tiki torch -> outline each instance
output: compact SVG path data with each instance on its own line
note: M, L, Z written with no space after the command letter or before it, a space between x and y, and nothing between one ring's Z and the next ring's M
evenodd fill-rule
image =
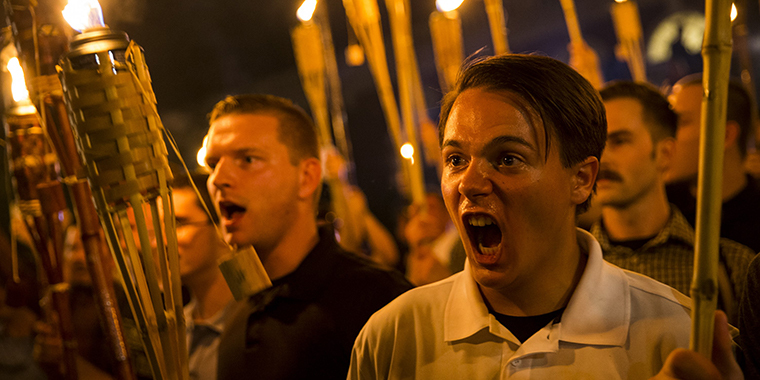
M26 1L5 0L5 10L12 27L14 40L27 73L26 77L32 97L42 117L42 126L50 139L57 153L61 168L67 177L62 180L68 187L76 209L88 266L101 319L106 329L106 342L116 358L116 378L123 380L134 378L112 282L104 269L104 263L108 254L102 247L101 229L90 190L85 179L81 159L74 146L74 139L66 113L61 86L56 73L56 63L61 54L67 50L67 27L60 13L58 1L39 1L32 4Z
M389 15L395 58L399 92L399 102L401 106L401 114L406 135L408 142L401 146L411 146L406 150L411 154L408 163L411 192L413 202L424 207L425 201L425 189L423 172L423 161L421 155L421 149L417 149L417 118L415 117L416 93L421 93L422 89L418 87L419 77L411 30L411 20L409 0L385 0Z
M398 153L402 146L407 142L404 138L401 127L401 120L392 85L390 78L383 38L378 7L375 0L344 0L343 4L350 23L357 37L365 52L376 86L382 107L386 117L386 122L392 139ZM412 166L410 160L403 160L402 166L411 187L413 181L412 170L421 170L421 165ZM414 195L410 192L410 196L414 199Z
M24 74L18 59L14 57L9 60L7 67L12 76L12 86L13 106L6 110L5 121L6 135L8 140L10 168L13 174L19 207L30 232L47 280L54 313L58 318L50 318L55 331L60 334L63 345L63 361L57 370L66 379L77 379L76 362L76 343L74 335L69 299L69 285L63 280L62 265L62 255L64 227L62 223L66 203L59 177L57 158L44 133L35 107L31 103L25 83Z
M494 50L496 55L510 53L507 37L506 19L502 0L484 0L488 17L492 38L494 45Z
M641 82L647 82L646 76L645 63L643 56L641 43L642 39L642 29L637 4L632 0L616 0L611 6L611 12L618 40L618 44L616 47L616 54L619 59L626 61L634 81Z
M76 147L86 164L86 173L109 246L121 272L123 284L145 348L155 379L188 379L188 373L185 331L179 274L177 244L171 195L168 183L172 178L168 165L166 148L163 141L164 129L156 109L156 103L147 66L141 48L124 33L106 27L97 0L70 2L62 13L72 27L81 32L72 39L69 52L61 57L58 69L68 113L76 140Z
M316 0L305 0L297 12L297 16L301 22L291 33L292 40L296 61L302 84L320 134L321 146L323 150L328 151L334 149L326 89L326 54L323 42L325 38L319 25L311 20L318 4ZM338 216L346 221L340 229L341 235L341 243L352 250L361 248L360 224L364 222L353 214L349 209L345 194L344 184L338 176L326 176L326 182L330 189L332 209Z
M596 54L586 43L582 37L581 31L577 16L574 0L560 0L567 26L570 39L571 61L571 66L589 81L593 87L599 89L604 83Z
M702 53L704 65L700 142L700 155L697 196L696 241L694 273L691 290L691 296L694 302L690 343L690 348L710 358L712 350L714 314L717 304L717 289L718 255L721 207L723 155L724 148L727 98L732 48L730 11L731 7L731 0L706 0L706 23Z
M464 50L462 38L462 30L461 19L457 9L464 0L436 0L436 6L438 10L430 14L429 24L435 56L435 60L440 84L442 92L447 92L456 81L460 67L464 59Z

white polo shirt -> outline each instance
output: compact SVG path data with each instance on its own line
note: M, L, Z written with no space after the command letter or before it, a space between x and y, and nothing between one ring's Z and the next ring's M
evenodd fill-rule
M354 345L348 379L633 379L648 379L659 371L669 353L677 347L687 347L689 341L691 300L674 289L647 277L621 269L603 261L601 249L596 240L585 231L577 230L582 252L587 252L588 258L583 274L558 323L551 322L521 344L488 310L467 265L464 271L439 282L408 291L374 314L361 331Z

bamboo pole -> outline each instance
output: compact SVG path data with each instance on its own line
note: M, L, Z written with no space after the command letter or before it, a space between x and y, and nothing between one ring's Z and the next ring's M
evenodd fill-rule
M390 77L380 21L379 11L375 0L342 0L350 23L360 43L364 49L386 119L386 123L392 140L396 148L396 153L398 155L405 141L401 126L402 124ZM408 195L412 198L411 186L412 178L411 174L412 168L410 160L402 160L402 169L405 176L410 185Z
M417 134L417 119L415 115L415 94L421 91L418 87L418 77L411 30L411 19L409 7L409 0L385 0L390 20L399 90L399 102L401 106L401 113L406 136L409 143L414 149L412 157L408 163L412 200L414 204L425 205L425 190L423 170L422 150L418 143Z
M62 170L66 177L62 179L69 189L78 217L89 272L93 281L94 294L101 320L106 328L106 344L116 359L116 378L126 380L134 378L122 325L112 281L106 274L104 264L108 254L103 247L97 215L89 187L79 175L83 175L81 158L76 152L72 133L63 103L61 87L56 75L55 63L60 55L67 50L67 35L60 16L59 1L36 1L31 5L27 1L4 0L6 14L13 27L14 39L21 59L27 70L26 78L31 97L42 117L42 125L56 151Z
M692 326L690 342L690 348L709 358L712 350L714 312L717 305L717 283L718 255L722 190L722 175L728 86L732 48L730 12L732 0L706 0L706 25L702 53L704 64L703 86L704 90L701 115L700 152L697 198L696 237L694 276L692 282L691 295L695 305L692 311Z
M494 45L494 50L496 55L505 54L510 53L507 36L506 19L502 0L484 0L488 17L491 34Z
M325 39L319 25L310 19L303 22L291 31L291 36L297 65L303 88L320 134L320 144L326 155L333 154L333 141L326 88L326 54L323 43ZM332 208L336 215L344 220L344 224L340 228L340 241L342 246L351 251L361 250L362 238L360 231L362 222L356 213L350 211L346 198L346 189L337 174L326 175L326 182L330 190ZM324 160L331 160L329 156Z

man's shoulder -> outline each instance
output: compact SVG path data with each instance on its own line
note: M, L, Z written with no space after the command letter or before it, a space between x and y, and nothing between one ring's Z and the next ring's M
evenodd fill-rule
M672 308L675 310L683 310L690 312L692 305L692 300L681 292L665 284L644 275L628 270L622 269L625 275L631 290L631 296L632 300L651 305L658 305L662 308Z
M398 270L382 266L372 261L368 258L340 249L336 249L330 254L334 255L335 261L333 277L340 282L352 283L381 283L392 284L401 288L410 289L412 286Z
M440 281L414 288L402 294L373 315L368 324L392 324L399 320L407 318L412 318L429 317L435 315L442 315L457 277L461 276L463 272L460 272Z

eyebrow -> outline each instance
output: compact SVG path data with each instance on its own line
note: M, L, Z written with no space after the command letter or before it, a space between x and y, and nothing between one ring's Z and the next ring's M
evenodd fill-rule
M512 143L516 143L524 146L532 150L536 150L535 147L526 140L521 137L506 135L498 136L487 143L484 149L488 150L500 145ZM461 148L462 146L460 142L456 140L447 140L443 142L441 147L442 149L450 146L456 148Z
M621 131L616 131L608 133L607 138L608 139L614 138L627 137L632 135L632 132L628 130L619 130Z

